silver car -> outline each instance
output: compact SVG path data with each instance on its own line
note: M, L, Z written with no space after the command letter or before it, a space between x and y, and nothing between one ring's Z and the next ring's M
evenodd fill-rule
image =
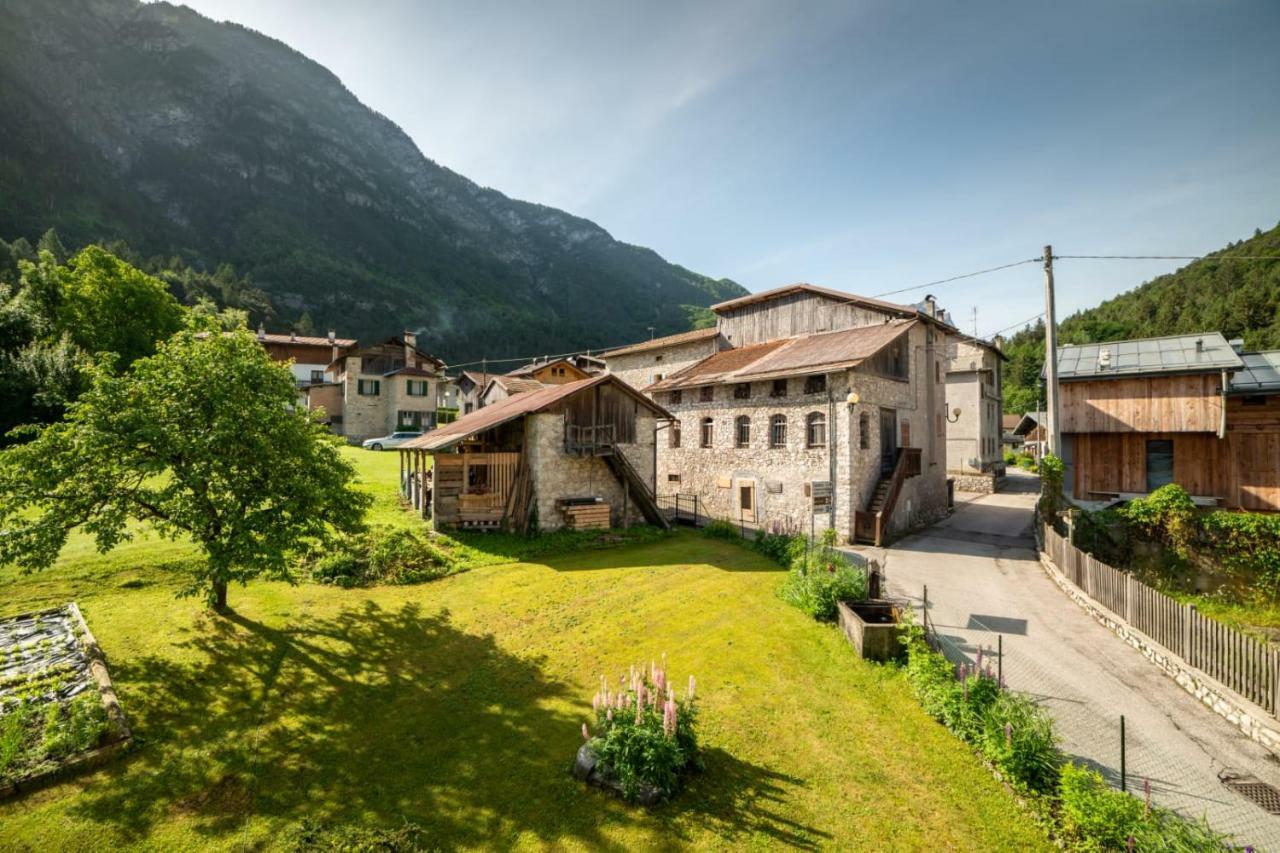
M394 448L402 445L412 439L420 437L422 433L414 431L398 431L384 437L372 438L361 443L363 448L378 451L388 448Z

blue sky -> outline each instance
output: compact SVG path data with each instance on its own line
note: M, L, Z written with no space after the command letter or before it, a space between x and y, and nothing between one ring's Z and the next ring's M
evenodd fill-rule
M407 0L185 0L207 16L239 22L284 41L333 70L358 97L405 128L427 156L489 187L590 218L622 240L652 247L673 262L759 290L800 280L870 295L1034 256L1047 241L1063 254L1200 254L1280 222L1280 2L1113 0L1106 2L651 2L411 2ZM1041 272L1034 264L937 288L933 291L962 327L987 334L1042 311ZM1179 265L1175 262L1061 261L1058 276L1060 314L1090 305ZM922 290L894 297L913 302Z

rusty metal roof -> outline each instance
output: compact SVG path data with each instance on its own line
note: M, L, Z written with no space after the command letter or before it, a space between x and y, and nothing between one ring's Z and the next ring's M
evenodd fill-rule
M431 451L444 450L457 444L471 436L494 428L517 418L541 411L580 392L604 383L612 384L652 411L660 418L672 418L671 413L612 374L602 374L566 384L541 386L539 390L515 395L486 406L401 445L401 449L417 449Z
M711 310L718 313L758 302L766 301L794 293L807 292L844 302L852 302L906 317L914 317L921 313L915 307L886 301L804 283L796 283L747 295L712 305Z
M714 339L719 331L714 327L710 327L661 337L605 351L601 355L606 358L616 356L624 355L700 341L706 339Z
M904 333L915 324L915 320L895 320L887 323L832 332L781 339L719 352L646 388L649 392L713 384L740 382L828 372L855 367Z

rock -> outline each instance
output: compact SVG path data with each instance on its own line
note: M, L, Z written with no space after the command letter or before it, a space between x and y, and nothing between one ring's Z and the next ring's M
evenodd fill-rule
M588 781L598 763L598 758L589 744L583 744L578 751L572 772L574 777L582 781Z
M625 799L625 792L621 783L609 772L609 768L601 764L598 757L588 744L583 744L578 750L572 773L574 777ZM652 806L660 802L663 798L662 792L653 786L641 785L634 802L646 807Z

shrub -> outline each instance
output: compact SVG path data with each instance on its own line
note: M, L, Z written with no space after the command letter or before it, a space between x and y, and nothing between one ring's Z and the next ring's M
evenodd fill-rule
M58 759L97 747L108 730L108 722L102 702L96 690L78 696L64 703L54 702L46 705L40 749L46 758Z
M818 620L831 621L837 617L837 602L842 601L859 601L867 599L868 579L865 571L852 565L849 560L838 552L823 549L811 551L806 558L802 552L794 562L778 592L781 598Z
M340 851L344 853L406 853L428 849L428 835L420 825L408 822L394 829L387 829L348 825L330 826L308 818L283 836L283 849L296 853L320 853L324 851Z
M1168 484L1157 489L1145 498L1135 499L1119 510L1126 519L1146 535L1165 544L1179 557L1187 558L1196 535L1197 519L1195 504L1185 490L1177 484Z
M1205 548L1213 553L1229 571L1250 575L1273 595L1280 590L1280 515L1223 511L1214 511L1202 517L1201 522Z
M605 678L601 677L601 687L593 699L596 735L584 724L583 731L605 774L617 781L627 799L636 799L644 786L653 787L664 797L670 797L679 787L682 774L699 764L695 730L697 714L694 696L695 683L691 675L684 699L677 698L674 687L667 682L665 659L662 668L651 662L649 670L632 665L629 673L621 678L619 691L611 691Z
M702 530L703 534L711 538L733 541L741 539L741 534L738 527L730 522L719 520L715 520L708 523Z
M1030 791L1050 795L1057 785L1062 758L1051 720L1042 709L1024 696L1002 691L988 709L981 729L977 734L979 752L1008 779Z
M409 528L376 527L366 532L346 537L339 542L333 550L316 558L309 569L312 580L348 588L378 583L399 584L412 584L443 577L461 570L456 560L432 543L429 534Z

